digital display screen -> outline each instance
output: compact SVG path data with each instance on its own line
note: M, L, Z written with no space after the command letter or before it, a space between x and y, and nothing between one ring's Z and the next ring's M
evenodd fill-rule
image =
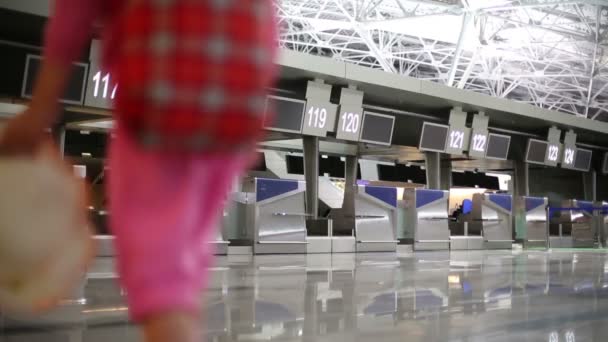
M376 144L385 145L391 145L393 133L395 118L393 116L367 112L364 114L362 127L360 141Z
M303 124L305 104L305 101L297 100L286 98L272 96L268 96L266 102L266 107L265 112L274 111L274 120L266 120L265 124L265 128L269 130L275 131L295 133L301 133Z
M547 147L548 143L546 141L542 141L533 139L529 139L526 156L526 162L531 163L540 164L544 164L547 151Z
M506 160L508 156L510 146L511 138L510 136L491 133L490 132L489 136L486 155L486 158L495 159Z
M449 127L450 126L438 124L425 122L423 125L420 142L419 149L422 150L438 152L445 152L447 142Z
M577 151L574 164L574 169L582 171L589 171L591 166L592 156L592 152L591 150L581 149L577 149Z
M84 98L85 81L88 69L88 65L83 63L73 63L73 67L71 73L71 77L67 85L64 96L60 100L60 102L71 104L82 105ZM31 98L33 93L34 84L39 70L41 66L42 58L36 55L27 55L26 66L22 88L22 97L27 98Z

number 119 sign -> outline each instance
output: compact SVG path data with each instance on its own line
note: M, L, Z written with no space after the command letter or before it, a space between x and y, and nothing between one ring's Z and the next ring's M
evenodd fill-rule
M333 131L335 124L335 120L337 108L337 105L329 103L329 102L313 100L309 100L306 105L304 123L302 131L302 134L323 137L327 136L327 132Z

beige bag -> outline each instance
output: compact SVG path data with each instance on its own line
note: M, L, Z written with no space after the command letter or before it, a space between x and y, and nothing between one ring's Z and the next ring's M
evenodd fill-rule
M84 183L73 175L71 170L59 157L54 146L46 145L34 159L0 158L0 311L19 314L35 314L52 308L82 280L88 263L94 255L94 246L86 209L87 199Z

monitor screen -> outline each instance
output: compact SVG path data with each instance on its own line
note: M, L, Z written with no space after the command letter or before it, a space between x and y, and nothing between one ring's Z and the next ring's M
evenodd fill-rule
M419 149L422 150L438 152L445 152L449 128L449 126L445 125L438 124L425 122L423 125L420 141Z
M300 156L297 156L287 155L286 158L287 173L290 174L298 174L303 175L304 173L304 158Z
M590 150L582 149L578 148L577 151L574 164L574 169L582 171L589 171L591 166L592 156L592 151Z
M528 146L526 156L526 162L531 163L540 164L544 164L547 151L547 147L548 143L545 141L530 139L528 142Z
M510 136L491 133L489 135L489 139L486 154L486 158L506 160L508 156L510 145L511 138Z
M394 116L366 112L364 114L361 135L360 141L376 144L385 145L391 145L394 126L395 118Z
M69 81L65 89L64 94L60 100L60 102L71 104L83 105L85 93L85 82L88 70L88 65L83 63L73 63ZM22 88L22 97L31 98L37 74L42 64L42 57L34 55L27 55L26 68Z
M301 133L302 129L304 114L305 102L300 100L270 96L266 100L266 114L270 111L274 111L274 116L273 120L267 120L265 124L265 128L270 130L295 133Z

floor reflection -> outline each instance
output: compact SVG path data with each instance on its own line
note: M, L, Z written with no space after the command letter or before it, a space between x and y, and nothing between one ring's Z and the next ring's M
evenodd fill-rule
M608 331L608 254L601 252L549 252L474 251L470 252L440 252L399 255L390 254L230 257L219 258L208 293L201 299L205 303L205 339L209 341L445 341L604 341ZM53 313L34 319L0 317L0 341L139 341L138 331L128 322L123 295L113 279L109 260L103 260L92 273L82 289L66 300L63 306Z

